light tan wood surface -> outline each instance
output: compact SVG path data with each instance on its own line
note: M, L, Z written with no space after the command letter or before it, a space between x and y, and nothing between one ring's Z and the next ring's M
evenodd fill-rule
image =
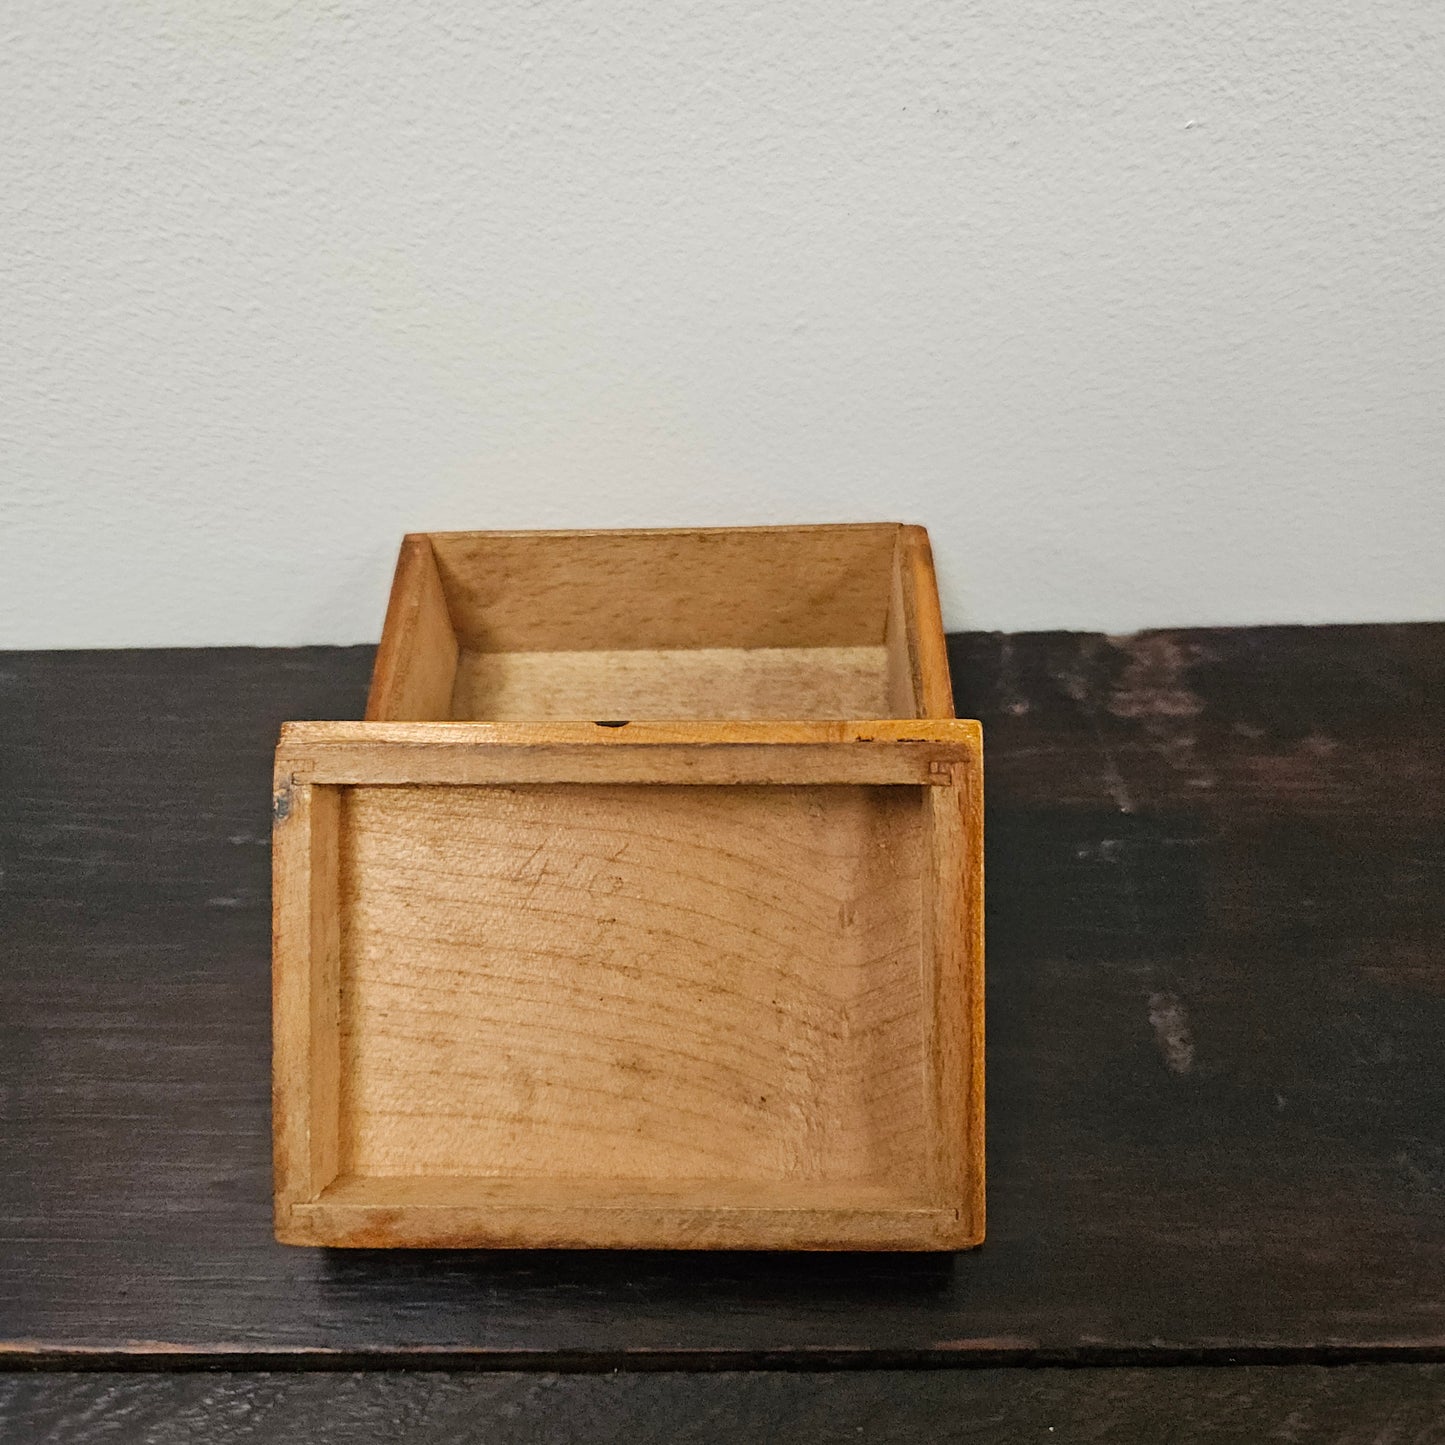
M508 782L795 783L936 783L933 764L960 760L979 748L980 736L976 722L951 720L861 720L854 722L701 722L608 724L575 722L402 724L302 722L283 725L277 760L298 780L329 784L474 784Z
M342 1174L506 1174L643 1179L887 1178L918 1152L924 1117L919 995L921 798L919 788L533 785L527 787L342 789Z
M296 783L289 773L278 771L273 806L273 1125L278 1216L282 1200L314 1198L334 1179L338 1168L340 1053L340 913L338 899L339 790Z
M888 687L888 657L883 645L840 648L788 648L517 652L463 652L460 657L450 709L453 718L498 719L654 719L695 717L716 719L879 718L893 716Z
M504 746L551 749L570 744L594 744L618 750L691 744L730 748L752 745L798 744L814 748L863 742L952 749L959 760L979 748L982 728L976 720L950 718L945 719L713 720L639 720L628 723L575 720L406 722L305 721L282 723L279 747L282 755L308 756L321 749L367 745L386 751L392 744L425 751Z
M977 829L978 727L970 722L639 724L636 732L577 724L289 724L278 759L276 1044L277 1230L283 1240L338 1244L644 1245L656 1247L951 1248L975 1242L981 1229L981 1112L973 1096L982 965L968 891ZM470 755L486 781L457 782L454 762ZM702 780L686 758L711 759L720 781Z

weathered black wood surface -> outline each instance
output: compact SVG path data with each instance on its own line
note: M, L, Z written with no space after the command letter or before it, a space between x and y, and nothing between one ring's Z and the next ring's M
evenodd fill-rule
M917 1445L921 1442L1016 1445L1027 1442L1178 1445L1256 1445L1271 1440L1326 1445L1418 1445L1445 1440L1443 1365L1125 1369L995 1369L908 1372L556 1375L504 1373L182 1374L39 1374L0 1376L0 1439L34 1445L250 1445L320 1445L324 1442L384 1441L388 1445L609 1445L733 1445L749 1440L841 1445Z
M473 1363L514 1367L1252 1359L1445 1358L1445 626L955 638L960 712L985 719L989 770L989 1243L964 1257L317 1252L274 1245L269 1222L267 815L270 755L281 719L360 715L370 649L0 654L0 906L3 910L0 1028L0 1344L10 1364L228 1360L240 1364Z

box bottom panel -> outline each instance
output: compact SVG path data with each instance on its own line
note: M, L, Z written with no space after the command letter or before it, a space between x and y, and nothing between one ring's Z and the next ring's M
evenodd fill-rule
M465 649L458 656L451 708L452 720L565 719L602 720L692 719L874 719L898 715L889 698L888 649L880 646L604 651L489 652Z
M340 816L339 1173L370 1177L425 1175L736 1181L741 1183L919 1181L930 1169L929 990L925 987L922 918L922 789L903 786L775 786L525 785L486 787L355 787L343 790Z

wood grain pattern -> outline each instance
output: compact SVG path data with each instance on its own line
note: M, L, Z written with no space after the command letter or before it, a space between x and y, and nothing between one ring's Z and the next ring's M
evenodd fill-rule
M702 722L613 724L581 722L400 724L306 722L282 725L276 769L294 782L329 784L649 783L690 785L828 783L947 785L937 767L978 755L982 732L974 720L933 720L829 722Z
M285 729L277 773L283 797L308 801L278 809L277 837L325 817L336 836L313 890L339 918L339 938L290 930L294 869L321 856L294 842L278 851L276 973L311 980L310 1016L322 1020L320 1038L297 1038L302 986L279 988L276 1036L278 1235L288 1243L723 1248L955 1248L980 1238L981 1117L968 1103L970 1077L951 1062L973 1017L983 963L958 895L969 878L962 808L976 834L981 814L952 768L978 754L977 725L945 720L855 724L697 724L639 729L636 743L588 725L442 725L454 751L481 758L489 785L437 785L437 726L300 724ZM352 747L332 774L305 753L311 736ZM575 783L580 760L645 782ZM297 1167L298 1122L310 1102L312 1173ZM935 834L947 854L945 886L923 884ZM367 1198L367 1180L412 1179L410 1192ZM320 1056L324 1074L290 1099L287 1085ZM724 764L721 787L700 781L696 753ZM858 784L857 760L872 756L883 786ZM603 1187L595 1219L585 1209L589 1180ZM457 1192L460 1178L487 1184L473 1199ZM314 1163L321 1137L330 1173Z
M289 1250L271 1238L268 781L281 720L361 716L371 648L0 654L0 1149L0 1346L12 1361L394 1366L677 1367L1300 1361L1445 1358L1445 1076L1438 1065L1445 1028L1445 626L1415 626L952 638L957 707L989 730L989 1241L964 1256ZM1199 1405L1170 1387L1136 1433L1150 1441L1250 1420L1245 1371L1210 1367ZM1033 1368L987 1413L945 1418L1017 1438L1057 1399ZM1326 1438L1331 1409L1353 1408L1323 1387L1293 1397L1300 1438ZM882 1432L893 1415L955 1376L932 1372L862 1423ZM1371 1408L1428 1409L1388 1366ZM868 1379L851 1373L819 1384L819 1412ZM1100 1382L1099 1418L1138 1419ZM1071 1369L1056 1377L1082 1388L1107 1372ZM1282 1372L1342 1382L1352 1369ZM674 1423L708 1420L707 1395ZM618 1417L619 1430L651 1419L642 1407Z
M338 791L297 782L289 771L278 769L273 804L275 823L273 956L284 963L273 970L273 1081L272 1100L277 1199L316 1197L337 1175L340 1095L340 943L339 870L340 816Z
M402 542L365 714L370 719L415 720L443 719L450 716L459 656L459 646L431 541L423 534L407 536Z
M963 762L981 745L982 729L977 719L766 720L567 721L407 723L304 720L280 724L281 753L351 748L357 744L409 745L420 753L437 754L455 748L556 746L576 743L622 750L648 745L696 744L736 746L750 744L772 747L794 743L817 749L826 744L908 744L907 749L857 749L894 753L915 751L935 762Z
M984 1142L985 1057L984 980L983 799L981 754L964 761L934 765L951 785L925 793L927 844L925 849L924 912L928 934L924 949L928 977L925 990L936 1002L929 1014L926 1054L930 1075L925 1111L935 1120L930 1139L939 1194L962 1202L962 1240L971 1246L984 1240L986 1215Z
M886 644L889 654L887 673L892 716L898 717L949 718L955 715L946 646L931 548L925 528L905 525L900 528L894 558L892 597L886 623Z
M591 531L431 533L431 538L462 646L476 650L514 652L640 649L742 648L845 648L882 645L897 524L837 526Z
M510 1175L652 1181L873 1180L918 1188L922 1125L921 806L917 788L534 787L343 789L342 1172L355 1175Z
M809 1445L918 1445L928 1442L1010 1445L1023 1441L1099 1442L1103 1445L1258 1445L1265 1441L1307 1441L1314 1445L1426 1445L1441 1441L1445 1404L1445 1365L1352 1367L1009 1370L567 1375L513 1373L177 1374L64 1374L0 1377L0 1436L34 1445L126 1445L143 1439L150 1445L314 1445L382 1441L389 1445L502 1445L584 1440L600 1445L731 1445L754 1436Z

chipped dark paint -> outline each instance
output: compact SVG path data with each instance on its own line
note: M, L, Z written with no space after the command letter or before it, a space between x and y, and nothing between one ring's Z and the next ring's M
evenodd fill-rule
M1204 711L1204 703L1191 684L1190 669L1198 654L1196 649L1167 634L1145 633L1133 637L1109 638L1109 644L1122 655L1126 663L1123 673L1111 687L1105 704L1109 712L1120 718L1192 718Z
M1178 1075L1189 1074L1193 1068L1195 1048L1187 1010L1178 996L1171 992L1154 992L1148 996L1148 1018L1162 1058L1169 1071Z
M272 804L272 814L273 826L284 823L290 815L292 807L292 799L294 780L289 778L273 793Z

